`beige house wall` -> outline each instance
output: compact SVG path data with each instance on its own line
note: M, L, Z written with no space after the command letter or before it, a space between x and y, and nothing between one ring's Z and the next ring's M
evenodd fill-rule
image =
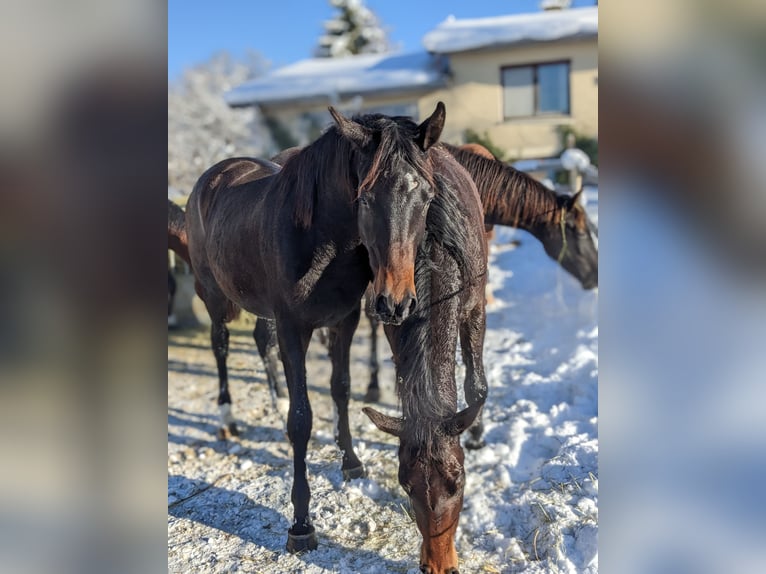
M569 124L582 134L596 137L598 132L598 60L596 39L565 42L528 44L497 49L450 54L450 65L453 76L448 87L428 92L397 94L377 94L345 99L333 104L346 115L394 105L415 105L420 121L431 114L438 100L445 102L447 113L447 122L441 139L453 143L463 143L465 129L470 128L482 135L486 132L495 144L507 150L507 159L548 157L559 151L561 143L556 127ZM543 63L570 60L570 115L557 114L504 120L502 99L501 68L505 66ZM306 113L326 112L329 101L307 103L264 106L264 112L277 118L294 133L298 133L297 127ZM331 122L330 115L326 114L326 126Z
M453 54L449 57L453 77L450 87L432 92L419 100L420 118L427 117L434 109L437 101L444 101L448 119L441 139L455 143L462 143L464 129L470 128L481 134L486 132L494 143L507 150L510 158L532 158L549 156L559 151L560 143L556 127L560 125L570 125L583 134L596 136L598 131L598 71L597 41L592 39L551 44L536 44ZM550 115L504 120L502 99L501 68L506 66L543 63L563 60L570 60L570 115Z

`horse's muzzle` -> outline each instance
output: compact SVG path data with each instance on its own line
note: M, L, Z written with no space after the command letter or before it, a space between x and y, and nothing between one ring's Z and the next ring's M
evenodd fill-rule
M415 296L407 293L402 301L397 303L393 299L390 294L381 293L375 298L374 309L375 314L380 321L387 324L399 325L408 317L413 313L417 305L417 300Z

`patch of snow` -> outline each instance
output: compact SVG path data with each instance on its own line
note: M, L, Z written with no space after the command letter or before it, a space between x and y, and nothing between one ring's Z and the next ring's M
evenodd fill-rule
M482 48L527 42L549 41L598 35L598 7L586 7L581 8L472 19L462 19L448 18L423 37L423 45L429 52L445 54Z
M237 106L327 98L332 101L340 97L391 90L415 90L442 86L445 82L445 65L440 58L424 52L403 54L377 54L352 56L341 58L319 58L303 60L241 85L224 94L225 101L231 106Z

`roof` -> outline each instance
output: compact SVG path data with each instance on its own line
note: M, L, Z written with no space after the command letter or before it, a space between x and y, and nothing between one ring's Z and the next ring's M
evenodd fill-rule
M443 86L446 79L446 66L440 57L423 52L404 54L377 54L353 56L341 58L320 58L303 60L241 85L224 94L225 101L232 107L259 104L279 104L327 100L332 101L342 97L385 92L411 92Z
M473 19L455 19L452 15L423 37L423 45L429 52L443 54L530 42L546 42L558 40L598 36L598 7L587 7L571 9L542 11L541 12Z

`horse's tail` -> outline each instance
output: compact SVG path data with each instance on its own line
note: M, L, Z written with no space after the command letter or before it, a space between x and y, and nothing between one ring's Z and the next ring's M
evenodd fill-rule
M188 243L186 227L185 214L181 207L169 200L168 201L168 247L182 258L186 263L191 264L188 247Z

